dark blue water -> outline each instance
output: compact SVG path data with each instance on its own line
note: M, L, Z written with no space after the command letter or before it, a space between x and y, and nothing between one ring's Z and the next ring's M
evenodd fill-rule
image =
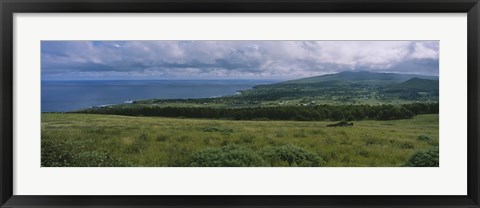
M254 85L273 83L278 81L266 80L161 80L157 81L133 80L123 80L121 81L42 81L41 96L42 112L60 112L69 111L96 106L123 103L128 100L135 100L157 98L164 99L187 98L205 98L228 95L233 95L239 90L251 89Z

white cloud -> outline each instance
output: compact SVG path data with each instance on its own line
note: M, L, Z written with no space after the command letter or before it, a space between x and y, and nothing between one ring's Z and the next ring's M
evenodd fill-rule
M418 42L414 44L414 50L412 54L411 55L412 58L419 59L438 59L439 53L438 49L438 45L430 45L429 47L428 43L424 43Z
M90 73L100 75L128 72L139 76L155 78L164 77L199 77L203 76L218 77L283 77L296 77L309 76L348 70L389 71L411 73L438 74L438 41L307 41L43 41L42 46L42 74L46 77L56 74L72 74L82 72L83 75ZM408 65L410 68L400 69L401 65ZM424 62L420 60L434 60L434 62Z

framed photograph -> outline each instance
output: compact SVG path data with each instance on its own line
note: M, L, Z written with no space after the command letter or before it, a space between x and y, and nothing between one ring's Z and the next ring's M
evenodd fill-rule
M479 207L479 133L478 129L479 69L479 0L385 1L356 0L334 1L293 1L285 0L233 1L200 0L170 1L166 0L20 1L3 0L1 4L1 104L0 207L335 207L381 206L386 207Z

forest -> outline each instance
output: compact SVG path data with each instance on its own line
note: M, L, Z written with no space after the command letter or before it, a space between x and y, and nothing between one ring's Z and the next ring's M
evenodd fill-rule
M414 104L392 105L378 105L374 106L368 105L327 105L305 106L260 107L238 108L189 107L166 107L142 105L131 107L111 106L88 109L74 112L77 113L104 114L134 116L150 116L173 117L198 118L226 119L233 120L285 120L308 121L322 121L329 120L333 121L346 120L384 120L407 119L420 114L438 114L439 108L438 103L412 103Z

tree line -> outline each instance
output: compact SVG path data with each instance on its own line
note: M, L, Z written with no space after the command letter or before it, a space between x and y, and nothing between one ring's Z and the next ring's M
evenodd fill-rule
M330 120L334 121L347 120L363 120L367 119L374 120L384 120L407 119L419 114L438 114L439 110L439 103L412 103L414 104L392 105L328 105L306 106L257 107L241 108L223 108L201 107L172 107L146 106L142 105L125 107L117 106L97 107L75 112L76 113L105 114L135 116L151 116L174 117L197 118L227 119L232 120L286 120L309 121L317 121Z

